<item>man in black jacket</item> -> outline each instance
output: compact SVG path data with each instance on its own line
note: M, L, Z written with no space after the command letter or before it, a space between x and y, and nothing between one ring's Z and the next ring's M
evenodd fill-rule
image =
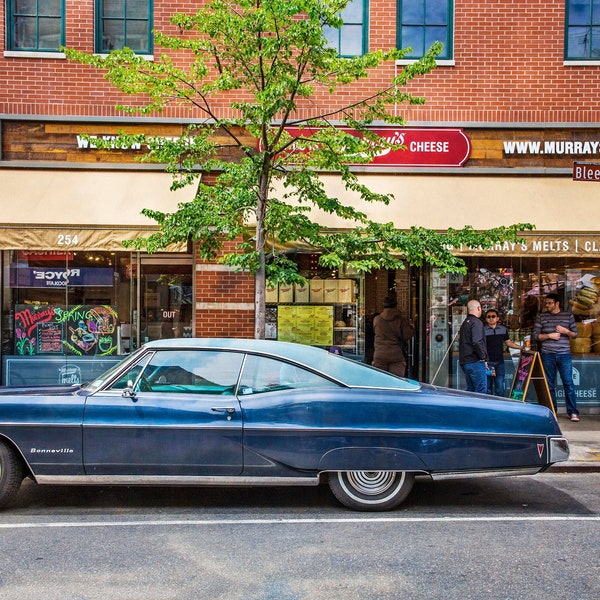
M467 384L467 391L472 391L484 394L487 392L487 378L488 358L484 325L481 319L482 308L478 300L470 300L467 304L468 315L461 325L459 335L459 363L465 375Z

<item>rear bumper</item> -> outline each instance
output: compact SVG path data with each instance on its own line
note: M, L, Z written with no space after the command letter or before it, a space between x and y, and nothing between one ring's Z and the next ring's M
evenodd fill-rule
M548 453L549 463L553 463L567 461L570 453L569 448L569 443L567 439L563 437L548 437L548 447L549 451Z

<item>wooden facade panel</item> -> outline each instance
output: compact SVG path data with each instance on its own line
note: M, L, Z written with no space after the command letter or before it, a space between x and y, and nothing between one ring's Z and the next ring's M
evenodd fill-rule
M1 161L76 163L108 163L112 165L135 163L146 153L146 149L107 150L94 148L90 140L85 140L80 136L116 136L120 133L135 134L144 134L150 136L173 138L179 137L185 133L185 127L180 124L137 123L133 124L119 123L33 121L1 120ZM233 147L223 148L222 159L234 161L239 159L240 151ZM225 145L231 142L230 137L223 134L215 134L215 142ZM248 134L244 134L247 144L255 145Z
M132 134L145 134L149 136L176 138L185 133L185 127L180 124L148 123L116 123L9 120L1 120L2 161L39 162L63 164L84 163L100 165L107 164L109 169L119 164L135 164L146 152L145 148L101 150L93 147L93 141L82 136L117 136L121 131ZM571 169L574 161L596 160L600 159L600 129L594 128L475 128L462 130L472 146L469 158L461 169L506 168L513 170L537 168L542 169ZM222 145L220 158L232 162L240 159L241 153L228 136L218 131L214 137L215 142ZM247 145L255 146L251 137L240 131Z

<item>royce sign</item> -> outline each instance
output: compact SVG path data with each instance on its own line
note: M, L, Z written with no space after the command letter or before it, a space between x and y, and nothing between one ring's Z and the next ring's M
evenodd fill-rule
M393 143L404 145L405 149L394 150L390 149L385 149L364 167L400 167L404 166L421 167L461 167L469 157L471 149L470 141L462 129L430 128L404 128L383 127L370 129L379 136ZM310 136L310 129L287 128L286 131L293 136Z
M600 163L593 163L573 162L573 181L595 181L600 182Z

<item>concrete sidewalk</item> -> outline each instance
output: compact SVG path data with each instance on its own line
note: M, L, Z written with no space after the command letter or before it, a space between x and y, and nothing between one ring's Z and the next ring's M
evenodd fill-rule
M558 420L561 430L569 442L570 450L570 457L568 461L555 464L549 471L600 471L600 415L580 415L580 422L571 422L565 414L558 414Z

